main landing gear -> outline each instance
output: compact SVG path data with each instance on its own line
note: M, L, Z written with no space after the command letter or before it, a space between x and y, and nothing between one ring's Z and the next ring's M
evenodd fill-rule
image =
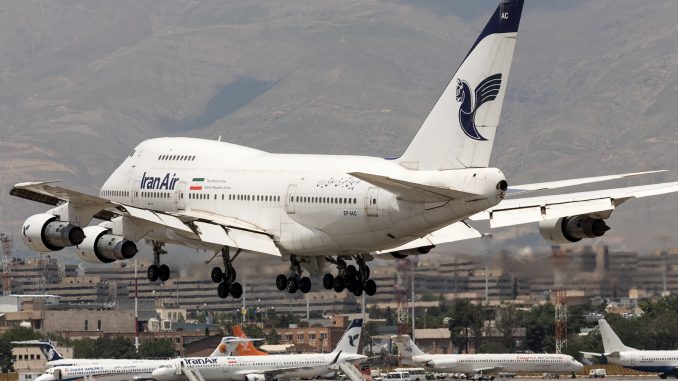
M239 249L231 259L230 254L229 247L224 247L221 252L224 267L223 271L220 267L214 267L211 272L211 278L214 283L218 283L217 291L219 298L226 298L230 294L233 298L237 299L241 297L243 292L242 286L239 282L235 282L236 276L236 270L233 268L232 261L236 259L240 252Z
M347 265L345 259L338 256L336 260L331 257L326 258L327 261L336 265L339 273L336 277L329 273L326 273L323 278L323 285L325 289L333 289L337 293L341 292L345 289L357 296L361 296L363 292L369 296L373 296L376 292L377 286L373 279L369 279L370 273L370 269L366 264L363 256L359 255L355 257L357 268L353 265Z
M308 293L311 289L311 281L309 277L302 277L302 269L298 258L294 254L290 258L290 272L292 273L289 278L283 274L279 274L276 278L276 287L281 291L286 290L291 294L295 293L298 290L304 293Z
M170 277L170 268L165 264L160 265L160 256L168 253L163 247L166 243L159 241L151 241L153 247L154 259L153 264L148 267L147 272L147 277L150 281L154 282L158 280L163 281L161 282L167 281Z

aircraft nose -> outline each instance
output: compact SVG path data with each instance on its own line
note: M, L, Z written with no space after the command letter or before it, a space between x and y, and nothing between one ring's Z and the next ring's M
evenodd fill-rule
M581 371L583 368L584 367L582 363L578 361L573 359L574 365L575 365L576 371Z

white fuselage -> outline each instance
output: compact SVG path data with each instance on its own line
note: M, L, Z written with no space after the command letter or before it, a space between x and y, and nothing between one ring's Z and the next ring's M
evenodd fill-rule
M480 168L439 171L415 171L404 168L395 161L373 157L351 156L276 154L222 142L188 138L161 138L142 142L102 186L101 197L125 204L163 212L190 212L217 220L222 216L254 230L264 231L272 236L280 249L286 254L303 255L357 254L396 247L497 204L501 199L495 185L505 177L497 168ZM483 196L457 199L445 202L416 202L399 199L394 194L351 176L351 172L373 173L398 179L453 189ZM147 238L185 244L185 239L163 231L150 231Z
M168 362L168 360L103 360L99 363L94 362L87 364L82 364L70 366L55 366L46 370L43 374L38 377L35 381L67 381L94 378L101 381L127 381L131 379L141 379L150 378L152 371Z
M672 374L678 374L678 351L674 350L639 350L637 351L624 351L615 353L607 356L608 362L619 365L639 371Z
M479 370L490 370L512 372L534 372L563 373L576 372L581 370L583 366L571 356L567 355L551 354L474 354L444 355L426 354L428 355L413 356L411 361L413 365L424 365L434 369L465 373L472 373Z
M309 354L225 357L215 358L197 358L175 359L153 372L153 377L158 381L184 381L188 379L181 370L185 368L191 368L199 373L207 381L236 380L242 380L249 375L254 376L274 372L276 378L310 378L320 376L332 371L336 363L332 362L338 356L335 352L326 354ZM353 354L341 354L336 362L363 360L365 356Z

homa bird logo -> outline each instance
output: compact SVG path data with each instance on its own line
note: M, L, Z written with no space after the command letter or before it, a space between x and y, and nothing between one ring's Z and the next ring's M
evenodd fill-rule
M483 80L475 89L475 105L472 98L471 89L469 85L465 80L457 79L456 100L461 103L458 114L460 126L465 134L472 139L482 141L488 140L480 134L475 123L475 114L478 108L484 103L495 100L500 90L502 74L498 73L490 76Z
M359 338L360 334L356 334L354 335L349 335L348 338L350 346L355 347L357 343L357 339Z

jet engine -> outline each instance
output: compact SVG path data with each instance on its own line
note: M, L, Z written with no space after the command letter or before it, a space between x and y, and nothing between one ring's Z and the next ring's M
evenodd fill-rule
M87 262L94 263L109 263L118 260L123 260L133 258L138 251L135 243L119 235L110 234L108 229L98 226L89 226L84 228L84 232L86 237L82 243L77 246L76 253L80 259Z
M569 217L563 217L556 219L552 219L539 222L539 231L543 238L554 243L564 243L577 242L584 238L593 238L601 236L610 229L603 219L595 218L584 215Z
M264 374L248 374L244 376L243 381L266 381L266 378Z
M30 216L24 223L22 230L23 240L27 247L35 251L42 252L57 251L69 246L77 245L84 241L85 235L83 231L80 227L73 225L66 221L58 221L58 216L51 214L44 213Z

